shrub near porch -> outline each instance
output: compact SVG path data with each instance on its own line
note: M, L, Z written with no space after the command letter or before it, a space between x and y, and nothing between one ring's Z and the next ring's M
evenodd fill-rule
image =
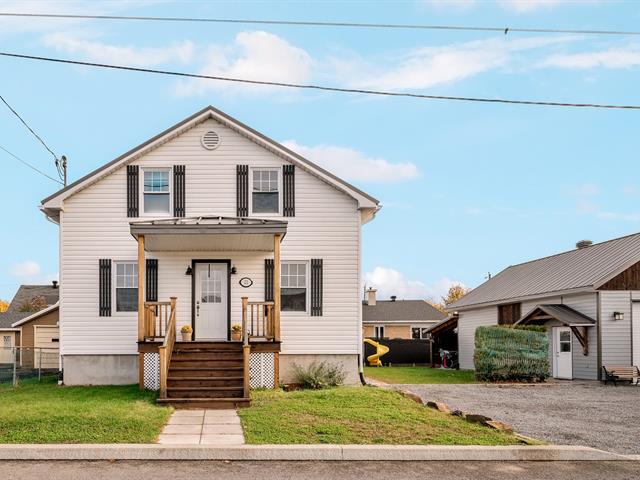
M422 406L402 396L396 392L373 387L339 387L323 390L307 390L288 392L277 390L260 390L252 392L252 406L239 411L247 442L253 444L430 444L453 445L509 445L521 443L514 435L493 430Z

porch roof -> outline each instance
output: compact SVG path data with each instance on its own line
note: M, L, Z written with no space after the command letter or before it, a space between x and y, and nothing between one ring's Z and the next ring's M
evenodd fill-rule
M549 320L555 320L569 327L592 327L596 325L595 320L563 304L543 304L535 307L515 323L518 324L528 324L543 323Z
M145 236L145 250L150 251L274 251L274 235L279 234L282 238L287 232L287 221L237 217L207 216L198 217L176 218L135 221L130 223L130 232L137 241L140 235Z

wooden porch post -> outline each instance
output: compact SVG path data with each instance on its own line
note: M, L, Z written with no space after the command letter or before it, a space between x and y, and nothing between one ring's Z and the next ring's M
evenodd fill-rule
M273 288L274 310L274 333L275 341L280 341L280 324L281 302L281 256L280 252L281 234L276 234L274 237L274 261Z
M138 341L144 341L144 297L145 275L145 249L144 251L145 240L144 235L139 235L138 238ZM144 354L139 354L139 388L144 390Z
M144 297L145 275L145 240L144 235L139 235L138 238L138 341L144 341Z

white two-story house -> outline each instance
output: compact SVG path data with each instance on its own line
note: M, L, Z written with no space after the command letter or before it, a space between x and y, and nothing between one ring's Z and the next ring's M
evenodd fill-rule
M135 383L160 390L160 400L183 406L237 405L247 401L250 386L272 386L292 380L292 367L322 360L341 364L350 383L356 383L362 344L360 288L361 284L361 226L372 219L380 207L377 200L237 120L209 106L43 200L40 210L60 227L60 350L64 384L114 384ZM192 326L193 342L181 341L181 326ZM232 330L243 329L239 340Z

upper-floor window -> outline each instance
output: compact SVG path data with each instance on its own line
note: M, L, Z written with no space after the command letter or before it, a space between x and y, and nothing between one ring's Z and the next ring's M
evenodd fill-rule
M411 332L413 340L414 339L427 339L428 337L428 328L426 327L411 327Z
M521 313L521 303L513 303L511 304L504 304L498 306L498 325L511 325L520 319Z
M281 310L286 311L307 312L307 278L308 270L306 262L283 262L281 266Z
M138 310L137 300L138 292L138 266L136 262L116 262L115 289L116 312L134 312Z
M145 169L143 172L143 212L152 214L163 213L170 213L170 205L171 201L170 194L170 169Z
M272 214L276 214L280 213L280 206L279 169L252 169L252 194L251 205L253 214L261 214L265 213Z

